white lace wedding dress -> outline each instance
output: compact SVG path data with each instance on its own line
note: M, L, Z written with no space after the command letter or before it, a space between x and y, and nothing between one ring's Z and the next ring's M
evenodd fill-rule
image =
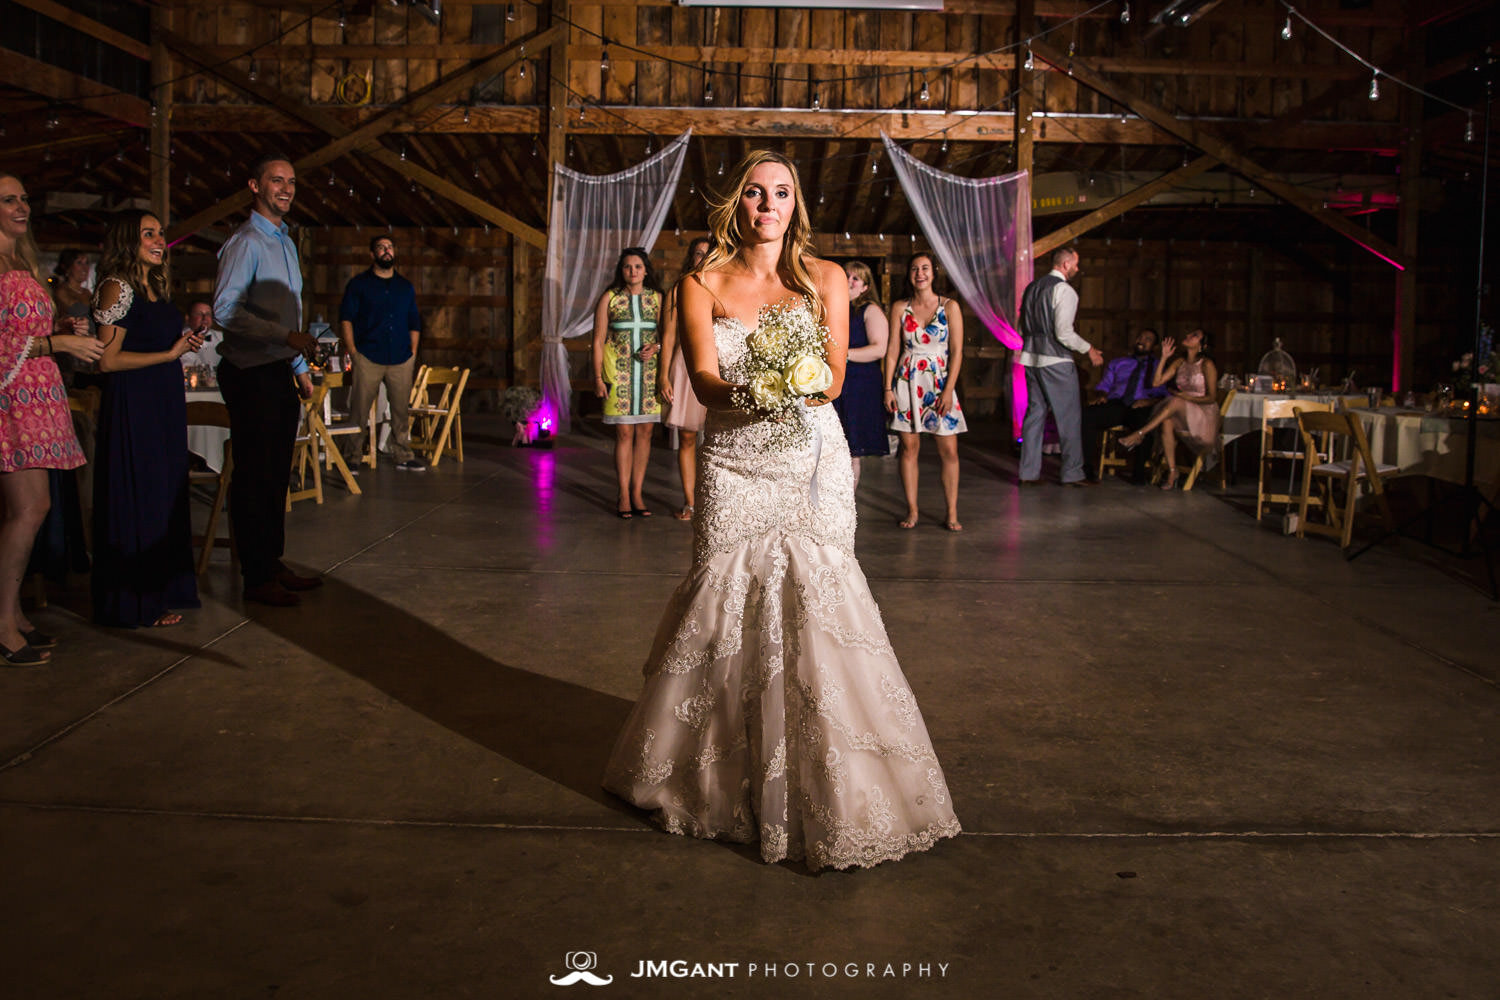
M669 832L759 844L763 860L805 859L810 868L870 866L924 849L960 832L945 781L913 694L902 674L854 551L855 513L850 455L836 411L827 405L807 409L821 442L779 451L770 444L767 424L739 411L710 410L700 450L692 569L668 604L645 668L645 687L616 743L603 783L608 790L646 810ZM735 318L714 323L722 377L744 383L748 330Z

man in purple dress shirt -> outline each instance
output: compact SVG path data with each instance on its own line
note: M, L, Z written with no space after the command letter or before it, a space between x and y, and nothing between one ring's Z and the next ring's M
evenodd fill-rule
M1082 430L1086 477L1097 482L1102 431L1122 424L1133 430L1140 428L1150 420L1155 404L1168 393L1167 386L1152 387L1158 337L1156 331L1146 327L1136 334L1133 354L1113 360L1107 366L1082 417ZM1150 448L1136 448L1131 453L1132 482L1144 482L1145 466Z

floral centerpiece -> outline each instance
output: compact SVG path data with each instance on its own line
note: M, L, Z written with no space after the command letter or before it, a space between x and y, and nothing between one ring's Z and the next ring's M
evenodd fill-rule
M811 439L811 430L804 416L806 399L828 399L824 392L832 386L832 373L827 361L829 332L826 326L820 325L802 301L765 306L760 311L755 331L747 338L749 378L747 384L735 388L731 394L735 405L765 417L772 424L771 445L779 449L801 446Z
M515 431L512 442L513 446L531 444L537 438L536 419L542 405L542 396L536 389L526 386L510 386L504 392L500 401L500 409L505 418L513 423Z
M1477 352L1467 352L1452 365L1454 380L1459 387L1466 388L1471 385L1500 382L1500 352L1495 349L1493 329L1486 324L1481 326Z

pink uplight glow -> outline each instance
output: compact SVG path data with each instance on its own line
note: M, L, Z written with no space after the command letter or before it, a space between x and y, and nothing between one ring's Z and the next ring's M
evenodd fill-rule
M1027 395L1024 369L1018 364L1013 363L1011 375L1012 387L1012 408L1013 436L1019 439L1027 405ZM1013 351L1019 351L1022 345L1022 337L1002 316L986 317L988 330L1002 344Z

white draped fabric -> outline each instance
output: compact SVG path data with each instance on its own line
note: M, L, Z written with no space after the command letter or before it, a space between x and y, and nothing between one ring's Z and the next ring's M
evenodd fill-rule
M1029 176L1025 171L986 179L971 179L939 171L914 158L882 132L885 147L927 241L964 302L998 340L1013 351L1019 351L1018 310L1020 298L1033 273ZM1019 365L1012 364L1012 420L1017 434L1026 410L1025 377Z
M668 144L661 152L632 168L602 177L580 174L561 165L555 166L543 291L541 378L545 413L554 419L557 432L569 430L571 417L571 388L565 339L591 333L595 306L622 249L636 245L650 249L660 232L677 184L691 129Z

